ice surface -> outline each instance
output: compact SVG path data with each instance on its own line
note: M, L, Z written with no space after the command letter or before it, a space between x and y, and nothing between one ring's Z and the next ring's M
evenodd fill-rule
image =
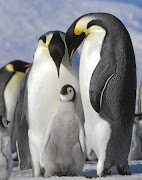
M97 163L90 162L85 164L83 171L82 176L78 177L53 177L47 179L55 180L82 180L86 179L87 176L93 176L92 180L93 179L96 179L105 180L103 179L110 180L108 179L113 180L117 179L120 180L141 180L142 178L142 161L136 162L132 161L134 162L130 162L130 168L132 175L130 176L122 176L120 175L115 171L112 172L111 176L104 177L100 179L101 178L96 178L96 167ZM10 180L22 180L27 179L27 178L31 180L33 179L38 180L42 179L46 179L47 178L40 178L42 177L36 178L32 178L32 174L31 170L23 171L18 171L17 168L14 168L12 174L10 178Z

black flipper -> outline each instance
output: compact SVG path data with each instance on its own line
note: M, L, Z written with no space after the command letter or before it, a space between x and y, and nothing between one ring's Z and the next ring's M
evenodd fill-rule
M16 132L16 138L18 146L20 161L20 169L22 170L26 169L30 169L31 167L31 159L29 147L28 129L28 124L27 107L27 93L28 95L27 88L27 82L30 71L30 69L23 80L21 87L20 94L17 103L15 111L14 125L14 129Z
M95 69L92 75L90 83L90 87L89 91L90 95L90 101L92 106L95 110L95 111L99 113L100 111L101 106L101 102L103 95L104 89L105 91L106 86L111 78L115 73L116 65L115 56L111 55L110 56L107 54L103 54L102 58L101 59Z

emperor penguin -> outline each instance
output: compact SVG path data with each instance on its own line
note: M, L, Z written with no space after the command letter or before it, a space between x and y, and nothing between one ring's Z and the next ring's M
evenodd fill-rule
M18 162L19 167L17 167L21 170L31 169L31 157L29 147L28 130L28 122L27 101L27 81L30 70L30 68L29 68L21 84L21 87L19 95L15 109L14 118L14 127L13 131L16 135L16 144L18 156L18 158L19 164Z
M10 121L10 125L9 123L8 128L9 134L11 139L13 139L11 145L12 152L15 152L16 150L15 142L15 138L12 138L13 121L14 117L15 105L16 107L17 99L19 94L20 88L21 83L25 75L25 73L28 67L32 65L30 63L19 60L14 60L6 65L0 69L0 114Z
M85 131L87 139L91 147L95 152L98 158L97 171L97 176L103 176L108 174L111 167L113 166L117 167L118 172L123 175L129 175L130 173L128 163L128 156L130 148L135 109L136 87L136 72L135 57L131 39L127 30L121 21L113 15L104 13L90 13L82 16L75 20L66 33L66 42L70 59L71 60L75 50L76 50L83 40L84 40L83 46L80 59L80 71L79 69L81 97L83 105L85 120Z
M129 161L134 160L138 160L142 159L142 150L141 148L142 144L141 146L140 133L140 123L139 123L141 119L141 117L137 114L136 113L134 120L132 135L132 138L130 152L128 158Z
M7 129L9 121L6 120L6 118L0 115L0 180L8 180L8 179L10 176L12 169L12 164L13 166L12 159L12 155L10 147L10 139L8 133L8 127Z
M51 119L45 135L43 147L42 158L42 162L41 162L44 174L44 177L57 176L77 176L81 174L85 160L86 151L85 150L85 140L84 131L82 123L79 118L78 114L76 112L75 105L74 101L76 97L75 89L70 85L66 84L68 85L63 86L60 93L60 101L57 109L55 113Z
M34 55L34 61L30 71L29 76L27 82L27 95L28 117L28 123L29 127L28 131L29 141L29 146L32 160L33 172L33 176L41 176L40 159L42 144L43 139L50 120L53 115L56 111L60 100L60 90L64 85L68 83L73 86L76 92L75 108L78 115L83 124L83 111L80 92L79 87L79 56L77 51L73 56L74 62L70 67L69 59L65 42L65 34L59 31L53 31L43 34L39 39L38 45Z

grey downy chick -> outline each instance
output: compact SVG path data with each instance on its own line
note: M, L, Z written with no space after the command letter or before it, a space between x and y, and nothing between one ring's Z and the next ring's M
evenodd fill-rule
M12 155L10 147L10 139L8 135L8 128L7 128L9 120L8 122L4 117L0 115L0 180L7 180L9 177L11 173L12 169Z
M84 130L82 124L76 112L75 107L74 101L76 97L76 94L74 88L70 85L66 85L62 87L60 94L60 101L57 110L55 114L52 118L49 126L46 133L43 145L43 149L41 166L43 167L44 177L57 176L77 176L81 174L85 160L86 149L85 147Z

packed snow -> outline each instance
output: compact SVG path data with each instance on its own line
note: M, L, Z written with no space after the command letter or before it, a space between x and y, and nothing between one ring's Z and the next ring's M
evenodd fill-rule
M95 162L87 162L84 167L82 175L78 177L58 177L42 178L43 177L36 178L32 178L32 171L30 170L18 171L15 167L10 178L10 180L23 180L29 178L31 180L33 179L38 180L44 179L59 180L83 180L87 178L91 178L92 176L92 179L101 179L99 178L95 178L97 177L96 173L96 169L97 163ZM132 161L134 162L130 162L130 167L131 173L134 175L128 176L122 176L117 173L117 171L112 171L112 172L111 176L103 177L102 176L101 180L107 179L105 180L117 180L115 179L122 180L140 180L142 178L142 174L139 173L142 173L142 161L136 162Z

